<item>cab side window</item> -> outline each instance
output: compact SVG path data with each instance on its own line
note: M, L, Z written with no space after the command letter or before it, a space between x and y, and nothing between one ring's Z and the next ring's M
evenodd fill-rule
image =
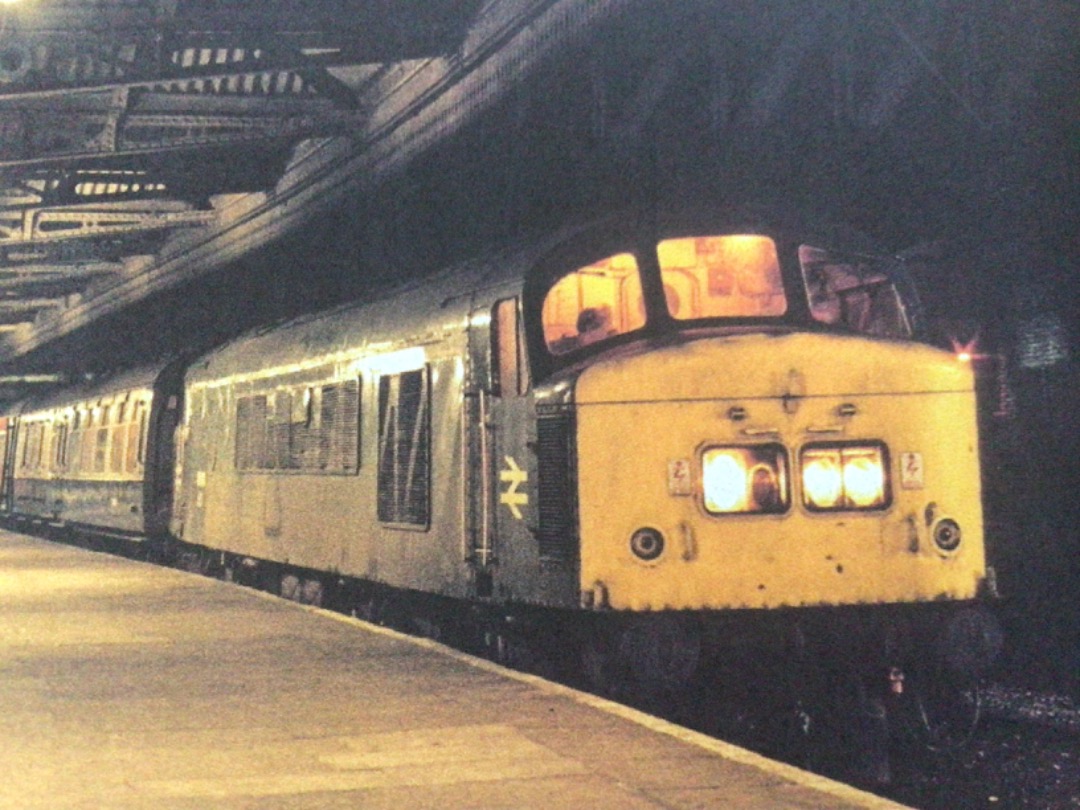
M542 309L543 334L547 348L553 355L562 355L618 335L630 332L645 326L645 313L638 265L635 255L628 253L620 253L563 275L552 284L545 296Z
M899 291L882 266L866 258L842 256L820 248L802 244L799 248L799 258L806 286L812 317L820 323L845 328L858 333L881 337L908 338L912 332Z
M492 377L495 385L495 394L504 397L520 396L529 389L528 372L518 298L511 298L497 301L492 314L492 356L494 365Z

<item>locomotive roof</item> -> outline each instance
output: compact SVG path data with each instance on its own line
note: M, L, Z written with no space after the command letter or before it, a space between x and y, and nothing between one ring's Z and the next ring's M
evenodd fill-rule
M325 358L331 363L335 354L349 354L368 348L377 351L390 351L408 342L430 339L464 328L472 293L483 289L520 286L526 268L542 246L534 245L524 249L506 250L457 264L432 275L414 279L374 292L371 297L255 330L218 347L193 362L187 374L187 382L211 381L272 365L300 363Z
M619 245L637 244L641 232L656 239L667 233L757 232L807 234L807 224L790 214L764 211L730 210L700 203L687 209L666 210L648 222L623 211L583 225L576 225L450 266L438 272L392 285L373 288L369 297L334 308L261 328L222 345L193 361L186 376L188 383L205 383L279 366L332 363L336 354L343 357L367 350L374 354L387 352L463 329L472 293L487 289L502 288L500 294L511 295L523 289L527 275L544 255L570 246L580 239L595 246L611 239L622 240ZM809 231L827 234L835 238L836 234L818 225ZM853 244L850 234L835 241Z

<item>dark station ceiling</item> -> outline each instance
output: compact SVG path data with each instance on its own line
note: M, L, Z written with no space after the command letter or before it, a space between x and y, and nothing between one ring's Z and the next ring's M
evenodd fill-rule
M895 206L911 228L940 215L943 198L977 222L980 200L994 198L1000 220L1031 207L1065 222L1076 209L1059 201L1075 182L1077 13L1070 2L902 2L887 4L729 0L174 0L10 0L0 3L0 401L11 400L81 367L71 358L75 339L104 321L136 323L148 301L167 300L179 323L186 317L175 291L223 284L220 272L293 235L360 198L412 211L423 205L459 212L444 228L462 230L479 197L503 215L531 219L566 196L576 211L622 194L626 169L648 163L652 191L673 197L704 185L771 185L785 196L819 200L841 184L858 191L831 206L834 215Z

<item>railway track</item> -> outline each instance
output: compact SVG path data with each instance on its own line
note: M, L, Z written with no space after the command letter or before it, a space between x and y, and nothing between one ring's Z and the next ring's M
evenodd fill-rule
M785 671L781 660L754 667L732 660L697 680L689 691L676 694L616 695L623 702L677 723L923 810L956 810L960 808L1011 808L1050 810L1080 807L1080 701L1066 695L992 682L979 687L979 723L955 745L925 746L925 739L915 740L911 729L891 729L887 746L887 780L878 766L886 750L866 750L867 738L839 723L807 734L815 720L791 700L792 673ZM587 689L584 674L563 672L561 677L574 686ZM774 676L766 682L761 674L771 668ZM537 658L528 659L526 668L535 668ZM552 677L550 667L540 673Z
M877 766L886 750L866 750L866 739L837 723L822 730L820 718L803 711L797 700L792 701L793 674L783 661L730 660L714 662L688 689L677 693L623 693L607 696L684 726L859 787L922 810L954 810L961 808L1014 808L1048 810L1080 807L1080 701L1067 696L993 683L980 688L980 722L964 745L938 747L936 751L913 743L910 733L892 733L887 741L889 772L883 773ZM556 659L510 641L495 629L448 637L432 630L422 619L399 614L370 617L376 621L413 634L439 638L447 644L579 688L589 688L587 675L564 657ZM211 576L221 575L221 571L201 569L179 561L181 567ZM128 556L141 556L138 550L122 546L107 549ZM288 597L304 602L299 589ZM327 604L330 609L349 610L343 605ZM267 583L242 583L256 588Z
M989 711L973 740L963 749L944 756L923 756L904 763L895 770L893 783L878 793L922 810L953 810L957 808L1014 808L1046 810L1080 807L1080 734L1072 727L1029 720L1007 719Z
M960 808L1018 808L1025 810L1054 810L1080 807L1080 703L1068 696L991 683L981 690L981 719L970 739L961 747L932 751L904 740L890 739L889 782L878 784L873 771L851 765L858 760L842 741L812 750L792 745L792 717L765 717L759 704L728 705L725 716L696 716L691 705L674 707L673 719L765 754L858 786L920 810L956 810Z

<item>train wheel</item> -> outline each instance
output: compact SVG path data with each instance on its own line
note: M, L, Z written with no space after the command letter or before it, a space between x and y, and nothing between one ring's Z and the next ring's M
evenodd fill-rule
M892 718L885 697L863 670L841 660L823 662L821 668L811 673L814 683L811 689L797 691L792 733L787 739L793 744L792 751L810 770L835 770L845 774L846 778L868 787L879 787L889 784L893 778L889 744Z
M292 601L301 601L301 581L295 574L285 574L281 576L278 592L282 598Z
M979 680L952 674L944 669L925 673L913 672L906 678L907 725L914 730L916 739L930 751L947 751L962 748L973 738L981 716L982 698Z
M599 624L591 628L581 642L580 657L582 671L589 688L602 695L613 696L624 687L627 679L624 673L618 672L618 633L613 628Z
M488 651L488 656L497 663L512 669L527 672L534 671L536 664L536 656L532 647L528 640L520 634L509 632L495 630L485 633L485 645Z
M211 556L207 553L196 550L189 550L180 554L177 563L179 568L185 571L205 576L210 576L212 571L213 563Z
M307 579L302 582L299 593L299 601L304 604L320 607L323 606L325 590L322 582L317 579Z

